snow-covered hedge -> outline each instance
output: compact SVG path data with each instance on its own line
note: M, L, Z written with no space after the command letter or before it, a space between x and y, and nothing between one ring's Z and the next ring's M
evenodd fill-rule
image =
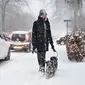
M66 44L67 53L68 57L68 59L72 60L76 60L77 62L82 61L83 57L85 57L85 32L79 31L77 31L72 33L68 36Z

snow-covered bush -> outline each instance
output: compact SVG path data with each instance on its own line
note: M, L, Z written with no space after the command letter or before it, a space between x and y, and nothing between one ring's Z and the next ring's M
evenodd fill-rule
M83 57L85 57L85 32L79 31L77 31L72 33L68 36L66 44L67 53L68 57L68 59L73 60L75 59L77 62L82 61Z

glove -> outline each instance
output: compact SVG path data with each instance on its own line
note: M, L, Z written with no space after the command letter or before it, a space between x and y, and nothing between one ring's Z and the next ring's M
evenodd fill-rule
M32 54L34 54L34 50L32 50Z
M33 55L35 53L37 53L37 49L35 48L34 47L32 51Z
M32 53L34 54L36 48L33 48Z

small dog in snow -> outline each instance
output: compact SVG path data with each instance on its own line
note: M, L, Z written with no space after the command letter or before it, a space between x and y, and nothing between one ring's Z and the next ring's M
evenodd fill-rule
M54 56L52 57L51 57L49 61L46 61L46 77L49 78L54 76L58 66L58 58Z

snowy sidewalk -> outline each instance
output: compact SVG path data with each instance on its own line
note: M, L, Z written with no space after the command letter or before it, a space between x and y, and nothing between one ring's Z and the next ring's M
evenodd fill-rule
M58 52L59 55L58 56L59 60L58 58L59 66L55 76L54 77L50 79L46 79L45 75L43 75L37 71L36 62L37 61L33 61L35 66L33 68L36 70L32 70L28 76L28 78L26 82L21 85L85 85L85 79L84 81L85 77L85 73L84 75L85 70L84 66L85 68L85 62L80 63L74 62L69 61L67 58L66 53L65 46L56 46L56 48ZM49 55L53 52L51 51Z

